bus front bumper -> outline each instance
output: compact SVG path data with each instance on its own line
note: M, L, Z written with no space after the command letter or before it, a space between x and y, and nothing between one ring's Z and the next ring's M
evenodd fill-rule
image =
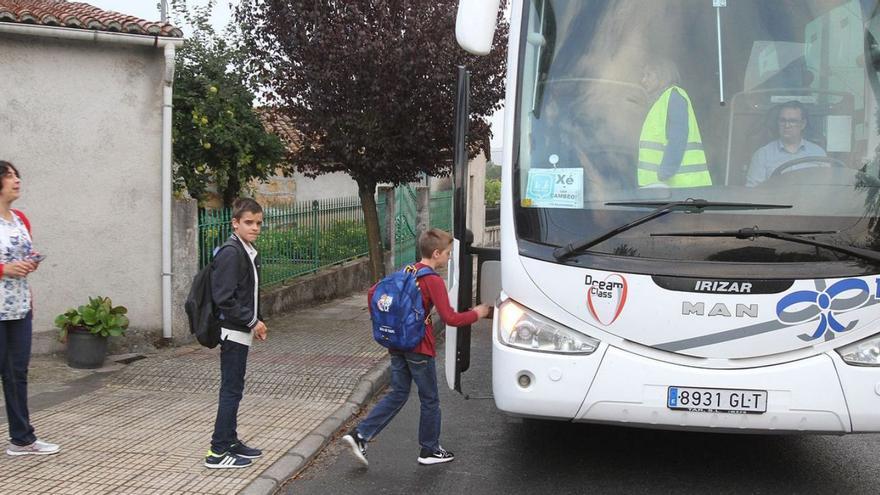
M855 367L846 364L833 352L783 364L758 368L729 370L696 368L658 361L605 345L589 356L572 356L538 353L509 348L493 339L493 391L498 409L514 415L584 422L610 423L652 428L743 432L842 433L880 431L880 369ZM758 414L683 410L668 408L669 387L767 391L766 411Z
M821 355L793 362L761 368L726 370L696 368L661 362L609 347L593 384L581 408L575 416L575 421L617 422L656 427L666 427L693 430L739 430L846 433L851 431L849 415L834 364L829 356ZM708 412L671 409L667 406L669 387L678 387L767 391L766 412L758 414L734 414L727 412Z

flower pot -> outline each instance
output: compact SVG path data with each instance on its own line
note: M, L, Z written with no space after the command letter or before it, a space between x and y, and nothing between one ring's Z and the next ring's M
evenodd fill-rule
M67 361L69 366L73 368L88 369L93 369L102 367L107 353L107 338L93 334L85 330L72 330L67 334Z

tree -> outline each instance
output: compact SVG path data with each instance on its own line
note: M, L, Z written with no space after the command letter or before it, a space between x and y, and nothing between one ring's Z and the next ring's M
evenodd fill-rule
M195 29L193 35L187 38L177 56L175 72L173 131L173 149L175 165L175 185L178 190L186 188L192 197L205 200L207 184L215 184L225 206L230 207L244 185L254 179L266 180L279 165L284 170L285 146L279 138L267 132L254 106L254 94L250 91L244 69L244 53L231 29L224 38L216 34L207 20L214 2L188 12L184 1L174 1L175 13Z
M501 193L501 181L498 179L493 179L487 178L485 182L485 193L484 191L485 198L484 202L487 207L496 207L500 201Z
M456 0L243 0L236 11L250 54L249 61L270 104L295 125L302 139L291 153L290 162L308 177L344 170L357 182L368 235L372 276L377 280L384 272L374 192L378 183L401 184L419 179L422 174L445 175L451 171L457 64L467 66L471 72L471 133L475 136L490 136L487 117L500 107L504 89L505 53L508 25L499 11L499 25L492 53L484 58L470 55L459 48L455 39ZM483 138L469 142L469 156L475 156Z

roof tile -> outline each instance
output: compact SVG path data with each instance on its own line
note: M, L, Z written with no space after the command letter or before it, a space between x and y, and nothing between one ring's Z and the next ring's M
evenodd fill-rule
M173 37L183 37L182 31L169 23L155 22L111 11L106 11L86 3L61 0L0 0L0 22L9 22L96 30L100 31L119 32L142 35Z
M282 139L286 144L288 151L294 151L300 147L302 139L301 134L294 124L294 121L282 113L278 109L271 107L259 107L255 109L268 131Z

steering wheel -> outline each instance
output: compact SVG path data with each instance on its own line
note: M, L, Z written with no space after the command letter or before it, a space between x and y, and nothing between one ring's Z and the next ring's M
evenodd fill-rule
M786 170L802 163L809 163L822 162L829 163L838 168L847 168L846 164L840 160L832 157L824 156L808 156L793 159L786 161L775 169L768 179L772 179L778 177Z

